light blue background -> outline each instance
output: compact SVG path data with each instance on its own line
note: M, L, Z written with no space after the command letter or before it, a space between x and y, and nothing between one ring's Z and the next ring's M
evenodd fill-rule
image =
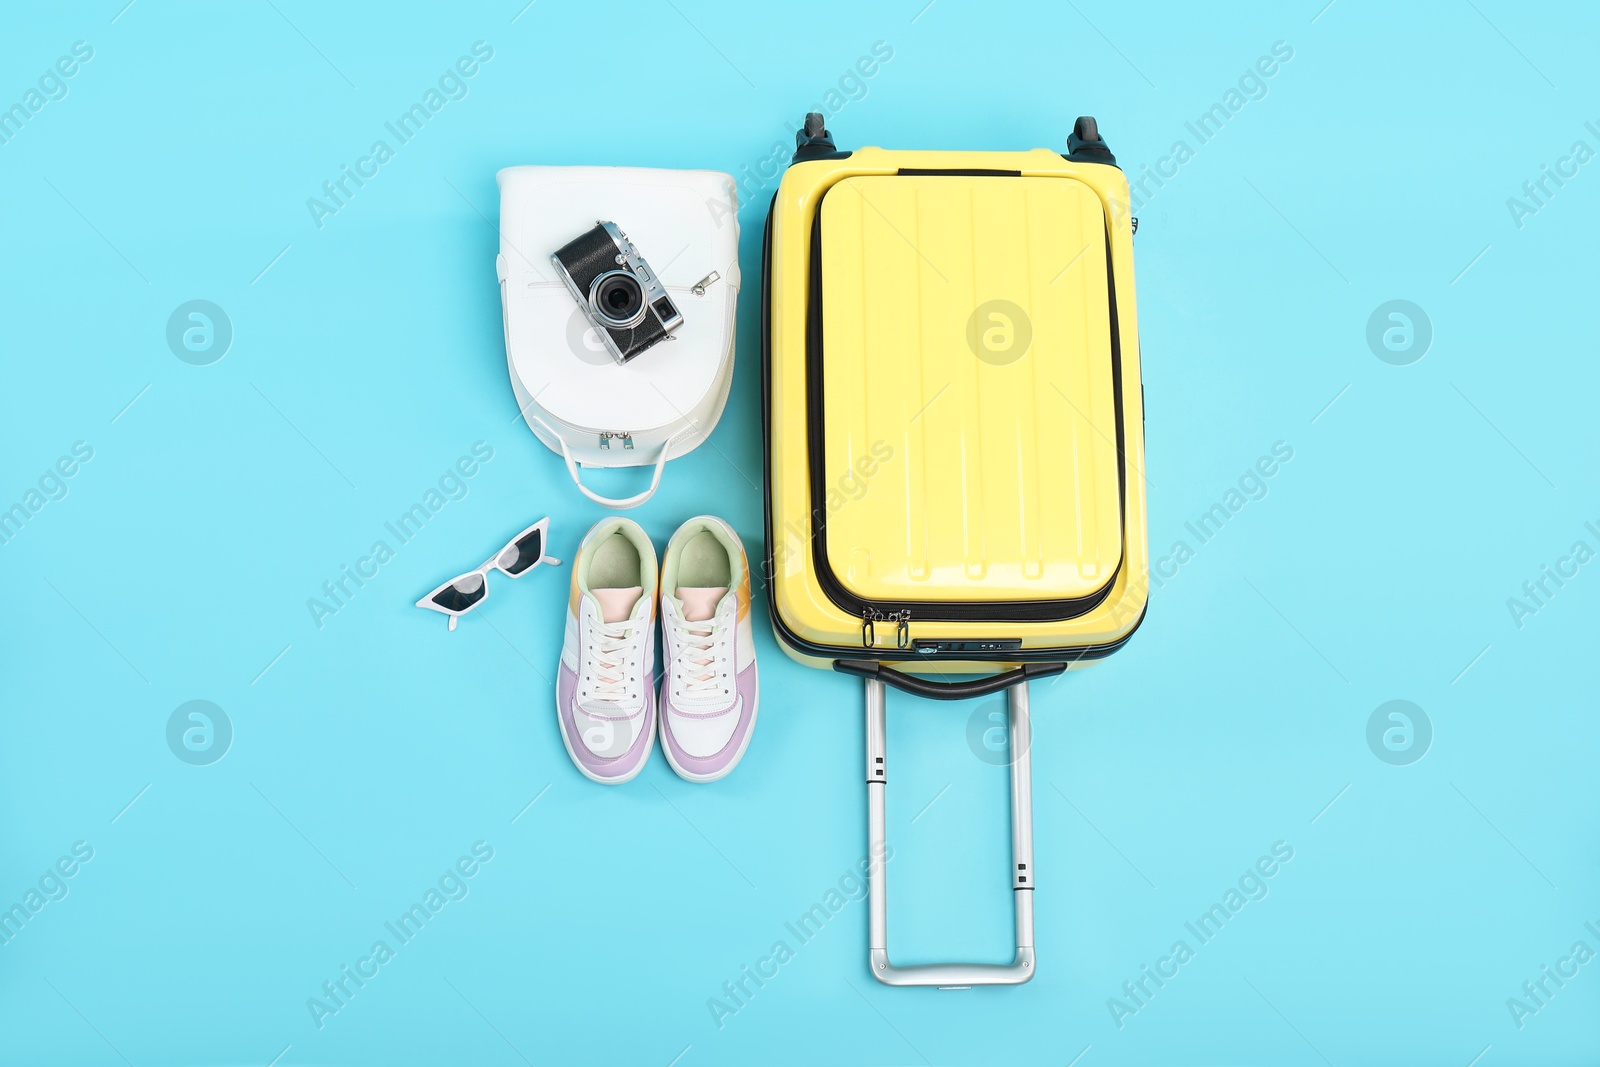
M1517 628L1505 602L1580 539L1599 550L1594 294L1600 164L1588 164L1519 229L1505 202L1582 140L1597 150L1596 17L1578 7L1474 0L1409 14L1358 0L1213 7L970 3L492 2L449 6L106 1L7 6L0 41L0 105L17 100L79 39L95 56L0 152L0 351L4 352L0 506L10 507L78 440L95 455L0 551L9 605L1 623L0 902L10 905L79 840L95 855L0 953L0 1060L31 1064L631 1063L1540 1064L1592 1063L1600 1049L1600 964L1589 964L1519 1030L1506 1002L1600 923L1594 799L1597 563ZM1137 214L1152 547L1160 557L1279 440L1295 457L1154 595L1148 621L1123 653L1034 693L1039 977L1024 988L953 993L880 988L865 970L866 906L852 902L803 947L785 930L865 854L860 693L851 680L795 666L758 630L765 707L738 772L712 787L681 783L658 757L626 788L591 786L563 753L550 707L567 571L493 583L491 601L454 634L411 602L546 512L563 557L599 514L520 423L506 378L495 274L496 168L522 162L722 168L741 179L743 287L734 395L710 445L672 464L659 497L634 514L661 543L684 517L711 510L761 546L757 325L760 227L773 186L756 169L878 40L894 54L828 121L843 148L1060 149L1076 114L1092 114L1132 174L1186 140L1195 154ZM1007 957L1005 770L976 758L966 738L976 708L893 696L890 707L892 946L898 960ZM480 39L494 59L320 231L304 204ZM478 840L494 859L321 1030L306 1005ZM480 439L495 458L322 629L305 606ZM1106 1005L1280 840L1294 860L1120 1030ZM167 316L191 298L219 303L236 333L220 363L191 367L166 347ZM1433 723L1432 750L1408 767L1380 762L1365 740L1369 715L1391 698L1415 701ZM167 748L167 718L191 698L224 707L236 736L220 763L190 767ZM1368 349L1367 318L1391 298L1423 307L1435 335L1422 361L1393 367ZM1281 40L1294 54L1206 145L1186 129ZM797 955L719 1030L706 1002L783 938Z

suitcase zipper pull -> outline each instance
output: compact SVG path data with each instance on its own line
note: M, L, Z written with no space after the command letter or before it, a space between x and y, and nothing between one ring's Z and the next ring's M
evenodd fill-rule
M902 649L910 647L909 623L911 616L909 609L896 612L882 613L874 608L864 608L861 613L863 621L862 626L862 646L869 648L874 647L876 640L876 621L891 622L896 624L896 646Z
M714 270L692 286L691 290L695 296L704 296L708 287L720 279L720 273Z

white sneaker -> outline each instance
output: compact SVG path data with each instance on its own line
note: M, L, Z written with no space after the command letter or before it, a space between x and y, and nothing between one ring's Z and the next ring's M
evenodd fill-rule
M587 778L605 784L621 784L633 778L644 767L654 743L657 710L651 675L654 658L654 611L657 595L657 560L652 542L636 522L615 516L598 522L586 535L576 554L557 687L557 713L563 741L575 765Z
M675 772L691 782L709 782L727 775L740 760L750 741L757 712L758 688L750 614L750 586L747 560L737 533L724 520L702 515L683 524L669 541L662 564L661 604L664 662L660 696L662 749Z

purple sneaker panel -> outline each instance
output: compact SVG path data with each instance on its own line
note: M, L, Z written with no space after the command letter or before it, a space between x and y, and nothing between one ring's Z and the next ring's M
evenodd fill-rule
M627 751L616 757L603 757L592 752L584 742L575 719L577 678L575 672L562 663L558 677L557 705L560 727L573 756L591 773L600 778L623 778L632 773L639 765L648 751L652 733L655 729L655 702L653 692L648 686L640 714L645 718L638 736ZM584 713L584 719L592 718Z

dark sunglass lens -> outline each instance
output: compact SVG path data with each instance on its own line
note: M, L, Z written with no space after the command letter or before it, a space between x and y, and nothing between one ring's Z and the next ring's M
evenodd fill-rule
M473 607L483 599L487 591L487 586L480 575L471 575L452 584L434 595L430 600L447 611L462 613Z
M542 558L542 531L536 529L519 538L501 557L501 566L509 574L514 576L519 575L531 567Z

